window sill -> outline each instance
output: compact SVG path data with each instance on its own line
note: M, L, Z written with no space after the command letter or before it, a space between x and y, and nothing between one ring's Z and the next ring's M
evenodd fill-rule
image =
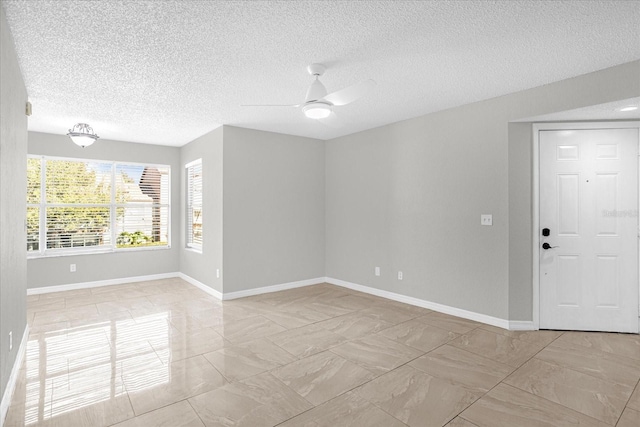
M203 253L202 248L190 247L184 247L185 251L191 252L199 254L201 254Z
M27 253L27 259L53 258L58 257L93 255L115 254L119 253L136 252L149 251L166 250L171 249L171 245L165 246L142 247L138 248L123 248L113 249L113 248L94 250L63 250L59 252L36 253L30 252Z

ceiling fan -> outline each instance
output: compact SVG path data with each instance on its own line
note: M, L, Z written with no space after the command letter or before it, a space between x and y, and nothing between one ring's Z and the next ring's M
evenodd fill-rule
M323 75L327 68L323 64L313 63L307 67L308 73L316 78L308 89L304 103L298 104L281 105L273 104L258 105L252 104L250 105L246 104L241 106L278 107L301 107L306 117L314 119L320 119L328 117L331 113L334 106L341 106L349 104L366 95L376 85L375 81L369 79L328 94L324 85L320 82L319 77Z

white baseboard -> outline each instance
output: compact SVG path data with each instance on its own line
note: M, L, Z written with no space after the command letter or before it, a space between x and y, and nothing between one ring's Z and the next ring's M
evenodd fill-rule
M509 321L509 330L518 331L526 331L537 330L534 325L534 321Z
M229 300L267 293L276 292L291 289L314 285L317 284L324 283L326 279L324 276L319 278L309 279L262 287L227 293L223 293L222 300Z
M178 277L184 280L211 295L221 300L229 300L308 286L323 283L328 283L357 291L424 308L510 330L535 330L534 321L511 321L438 303L420 299L342 280L328 277L322 277L232 292L226 293L218 291L191 277L181 272L174 272L161 274L106 280L27 289L27 295L31 295L121 284Z
M10 376L0 403L0 427L4 426L4 421L6 417L15 389L17 382L20 369L22 365L26 349L29 333L29 325L27 324L25 328L21 342L11 371Z
M222 293L212 288L193 278L183 273L178 273L178 277L195 286L203 291L208 294L211 295L220 300L224 299Z
M50 286L38 288L27 288L27 295L33 295L56 292L99 287L146 281L157 280L171 278L180 277L178 272L171 272L173 273L168 273L140 276L130 277L87 282L75 283L71 284Z
M408 296L353 283L338 279L328 277L324 279L328 283L365 293L420 307L455 316L487 324L505 329L511 329L511 322L505 319L498 318L491 316L462 309L441 304ZM515 327L520 328L516 330L524 330L524 322L513 322ZM528 330L533 330L533 322L529 322L532 326Z

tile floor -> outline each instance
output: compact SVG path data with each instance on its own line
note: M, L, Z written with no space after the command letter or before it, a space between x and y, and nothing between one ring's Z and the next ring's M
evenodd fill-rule
M225 302L221 302L179 279L162 280L28 297L28 320L31 328L26 355L6 421L7 426L201 426L422 426L472 427L477 426L640 426L640 337L636 335L549 331L513 332L325 284Z

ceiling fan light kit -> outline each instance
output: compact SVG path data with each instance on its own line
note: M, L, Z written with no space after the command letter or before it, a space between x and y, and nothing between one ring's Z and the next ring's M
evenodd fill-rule
M308 66L307 70L315 79L310 86L307 91L304 103L300 104L286 105L243 105L241 106L287 107L302 107L303 112L307 118L316 119L322 119L328 117L332 112L334 106L341 106L349 104L366 95L377 84L372 80L367 80L328 94L325 87L319 79L327 69L323 64L313 63Z
M320 119L328 117L332 113L331 105L327 103L321 102L312 102L304 105L302 109L306 117L313 119Z

